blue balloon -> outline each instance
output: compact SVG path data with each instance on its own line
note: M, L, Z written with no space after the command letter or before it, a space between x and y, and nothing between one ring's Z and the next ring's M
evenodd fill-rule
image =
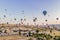
M45 15L46 17L47 12L45 9L43 12L44 17Z

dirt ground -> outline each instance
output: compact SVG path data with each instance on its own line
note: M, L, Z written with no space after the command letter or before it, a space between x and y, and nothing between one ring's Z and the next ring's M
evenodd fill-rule
M0 36L0 40L28 40L28 37L21 37L18 35L12 35L10 36Z

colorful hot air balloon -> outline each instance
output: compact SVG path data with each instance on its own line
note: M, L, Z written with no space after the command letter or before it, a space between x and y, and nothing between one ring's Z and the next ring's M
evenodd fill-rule
M47 12L45 9L43 12L44 17L45 15L46 17Z

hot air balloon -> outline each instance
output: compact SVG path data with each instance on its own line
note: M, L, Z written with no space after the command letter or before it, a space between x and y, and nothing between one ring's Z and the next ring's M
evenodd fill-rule
M21 17L21 22L23 20Z
M33 21L34 22L38 19L36 18L34 18Z
M24 14L24 10L23 9L22 14Z
M6 17L6 15L3 16Z
M6 23L9 24L9 22Z
M37 18L34 19L37 20Z
M56 20L59 20L59 18L56 18Z
M16 20L16 18L13 19Z
M45 15L46 17L47 12L45 9L43 12L44 17Z
M35 23L37 19L38 18L34 18L33 21L36 26L36 23Z
M24 21L26 21L26 18L24 18Z
M22 20L23 21L22 17L20 20L21 20L21 24L23 24Z
M47 22L47 19L44 21Z
M35 22L35 19L33 19L33 22Z
M7 9L4 10L7 11Z
M56 18L57 21L55 22L58 22L59 18Z

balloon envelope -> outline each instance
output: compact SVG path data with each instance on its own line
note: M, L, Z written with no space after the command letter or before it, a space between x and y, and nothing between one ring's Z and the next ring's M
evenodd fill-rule
M24 10L23 9L22 14L24 14Z
M13 19L16 20L16 18Z
M34 18L33 21L35 22L37 19L38 18Z
M3 16L6 17L6 15Z
M23 20L21 17L21 22Z
M7 11L7 9L4 10Z
M56 18L56 20L59 20L59 18Z
M45 21L47 22L47 18Z
M47 13L47 11L45 9L43 12L44 17Z
M9 24L9 22L6 23Z

